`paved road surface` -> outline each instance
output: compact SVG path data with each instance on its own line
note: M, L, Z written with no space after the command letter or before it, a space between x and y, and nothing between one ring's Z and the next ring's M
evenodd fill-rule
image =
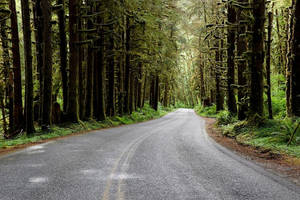
M160 119L138 124L92 132L86 135L72 137L28 148L20 152L14 153L0 158L0 200L113 200L117 199L136 200L248 200L300 200L300 188L264 170L258 166L249 162L217 144L210 139L205 132L204 121L191 110L185 109L180 109Z

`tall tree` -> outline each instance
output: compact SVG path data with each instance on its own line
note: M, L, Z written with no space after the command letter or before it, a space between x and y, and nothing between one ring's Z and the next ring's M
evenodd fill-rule
M253 14L254 18L252 44L252 59L250 67L251 75L251 87L250 106L252 114L257 114L261 116L263 115L264 107L264 103L263 99L264 89L263 72L264 66L264 32L265 14L266 4L265 0L253 0Z
M236 33L235 33L236 13L235 9L232 4L233 3L229 3L228 6L228 17L228 26L227 41L228 45L227 54L227 103L228 109L231 113L235 113L237 112L237 108L236 103L235 94L233 86L235 82L235 61L234 63L235 40Z
M295 116L300 116L300 78L299 80L300 74L300 70L299 66L300 60L300 2L299 0L295 0L293 9L293 13L294 19L292 31L292 42L291 47L292 51L291 58L291 66L290 70L291 74L290 87L291 91L290 92L290 98L291 114Z
M13 126L14 122L13 115L13 86L12 88L13 82L13 76L12 72L10 68L10 62L9 47L7 30L8 30L7 24L7 20L1 20L0 25L0 36L2 44L3 52L2 51L3 64L4 70L3 68L5 83L5 91L6 95L8 112L9 120L9 133L13 132Z
M34 132L33 117L33 82L32 61L32 48L31 33L30 12L29 4L29 0L23 0L21 1L22 13L23 35L24 44L24 48L25 72L25 123L26 121L25 127L27 134L30 134Z
M51 31L52 33L51 26L51 1L49 0L41 0L41 7L43 15L43 40L44 38L43 45L43 66L42 70L43 74L43 86L42 91L43 89L42 104L42 129L44 130L48 130L50 126L51 122L52 104L52 47L51 42L52 44Z
M67 63L67 48L66 29L65 4L65 0L57 0L57 4L60 5L60 9L58 10L58 14L59 32L60 60L60 68L62 81L63 101L63 109L65 113L67 111L68 95L68 82Z
M19 46L20 44L19 37L18 22L17 17L16 4L15 0L10 0L9 2L9 6L11 13L10 17L11 21L11 33L12 47L13 69L13 98L14 104L13 108L14 112L13 116L14 120L14 132L13 136L23 128L24 120L23 112L22 93L22 89L21 72L21 68L20 51Z
M79 120L79 115L78 108L79 110L78 99L78 71L79 73L78 64L78 47L75 42L79 42L79 38L78 31L76 27L78 27L78 20L79 10L78 12L79 6L79 0L69 0L69 41L70 39L69 46L70 51L69 62L69 77L68 98L68 104L67 110L68 120L72 122L78 122Z
M43 80L43 34L43 24L44 26L43 17L43 12L41 6L41 0L35 0L34 7L34 24L35 28L36 52L36 56L37 70L39 82L39 106L38 121L40 126L42 122L42 116L43 96L44 93L43 88L44 81Z
M268 14L268 36L267 45L266 62L266 71L267 87L267 91L268 109L269 119L272 119L273 117L272 105L271 88L271 51L272 35L272 31L273 25L272 27L273 19L273 14L274 13L270 12Z
M247 16L248 12L244 9L240 7L237 13L238 28L237 43L237 54L238 60L237 58L238 78L238 83L239 87L238 94L238 119L243 120L247 118L246 113L248 110L248 105L247 96L248 86L247 77L246 73L248 73L247 66L247 56L245 56L245 54L247 50L247 38L245 35L247 26L245 22L247 21ZM246 5L248 2L248 0L239 0L240 5Z

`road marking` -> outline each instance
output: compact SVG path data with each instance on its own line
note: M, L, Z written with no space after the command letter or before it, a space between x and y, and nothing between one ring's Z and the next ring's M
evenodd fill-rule
M144 137L149 135L151 134L146 134L148 135L143 135L139 137L127 146L120 156L117 160L111 172L108 180L105 187L104 193L102 199L103 200L109 200L110 198L110 190L112 183L113 180L116 172L123 157L124 158L126 155L126 153L129 153L132 147L141 140L142 142ZM125 159L126 161L126 158Z
M109 200L110 198L110 192L112 184L113 181L117 170L120 166L120 164L123 158L125 164L123 164L121 170L126 167L126 164L129 166L129 162L128 161L130 160L140 143L153 134L154 134L156 129L152 129L151 132L145 135L143 135L139 137L129 144L121 154L117 160L114 166L106 183L105 189L102 198L102 200ZM119 179L118 184L118 194L117 192L118 198L120 200L124 199L124 194L122 191L121 183L122 183L121 179ZM169 121L171 119L164 121L161 123L163 124ZM125 160L124 158L125 156Z

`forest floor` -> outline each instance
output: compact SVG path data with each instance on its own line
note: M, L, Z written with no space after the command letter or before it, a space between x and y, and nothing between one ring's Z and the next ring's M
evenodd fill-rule
M215 118L203 117L206 122L206 128L207 132L210 136L212 138L218 143L227 148L232 150L237 153L243 155L246 159L251 160L257 163L266 169L275 172L281 176L287 178L298 185L300 185L300 158L295 157L282 152L278 152L268 148L250 145L238 140L233 137L225 136L222 130L217 125L217 121Z
M161 107L156 111L152 109L148 104L144 108L132 113L131 115L125 115L121 117L119 116L108 118L104 121L98 121L92 120L83 122L83 121L77 124L64 124L52 126L50 132L42 132L38 126L36 132L32 136L28 136L24 133L13 139L6 140L0 135L0 156L9 153L17 151L21 149L55 140L61 139L72 136L86 134L92 131L125 125L133 124L155 119L159 118L174 110L174 108L169 108Z

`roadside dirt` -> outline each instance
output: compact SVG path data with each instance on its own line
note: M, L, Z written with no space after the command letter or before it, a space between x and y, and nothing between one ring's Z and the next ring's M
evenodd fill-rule
M214 139L218 143L230 149L239 154L243 155L246 159L254 161L265 168L274 172L282 177L287 178L296 184L300 186L300 159L293 157L285 155L274 153L268 149L258 148L251 146L239 143L233 138L230 138L223 135L221 131L216 125L216 119L212 118L207 118L203 117L206 123L206 130L210 137Z

